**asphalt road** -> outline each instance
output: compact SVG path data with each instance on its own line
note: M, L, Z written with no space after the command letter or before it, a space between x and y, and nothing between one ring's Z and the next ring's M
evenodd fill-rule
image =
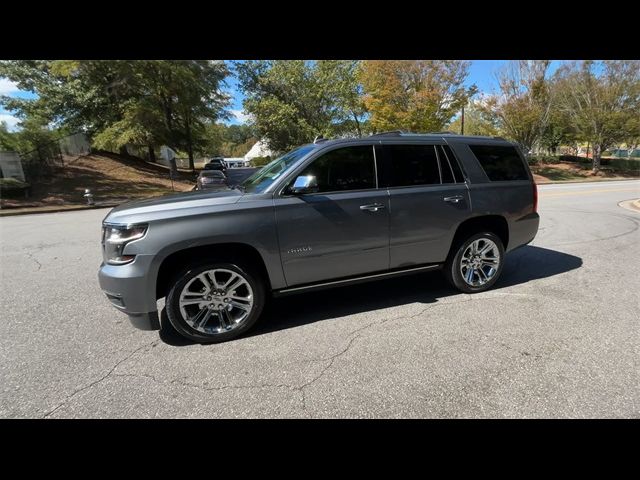
M449 289L437 272L275 300L254 335L225 344L205 346L185 343L170 330L146 332L133 329L125 316L112 308L99 289L96 273L100 260L100 222L108 210L97 210L0 218L1 317L0 326L0 417L575 417L640 417L640 302L638 292L640 277L640 213L622 209L617 202L640 197L640 181L540 186L541 229L533 244L509 254L502 278L492 291L471 296Z

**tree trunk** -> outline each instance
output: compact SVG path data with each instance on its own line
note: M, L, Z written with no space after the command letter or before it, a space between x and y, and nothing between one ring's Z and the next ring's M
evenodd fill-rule
M362 137L362 134L359 120L358 119L356 114L352 112L354 120L355 120L357 130L359 138L360 137Z
M189 167L193 173L195 171L193 151L192 138L190 124L187 120L185 127L186 131L187 143L187 149L189 161Z
M596 173L598 172L600 168L601 150L601 145L599 144L595 144L594 142L592 151L593 153L593 172Z
M156 162L155 151L154 153L154 148L152 145L148 145L149 161L152 162Z

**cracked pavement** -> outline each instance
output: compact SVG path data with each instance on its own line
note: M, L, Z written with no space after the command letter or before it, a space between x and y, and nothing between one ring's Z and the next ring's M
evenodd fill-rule
M437 272L275 299L266 309L263 320L250 336L219 345L196 345L182 340L165 322L162 332L137 331L103 296L96 280L100 259L100 223L108 209L0 218L0 418L156 418L179 417L210 418L280 418L605 417L640 417L640 343L638 282L640 278L640 213L618 207L618 202L640 197L640 181L540 186L541 230L533 243L509 254L502 277L494 290L470 296L450 289Z

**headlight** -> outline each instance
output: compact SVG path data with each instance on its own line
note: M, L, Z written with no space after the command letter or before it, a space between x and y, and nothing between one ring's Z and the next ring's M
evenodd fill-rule
M146 224L128 225L120 225L104 224L102 231L102 240L104 259L106 263L114 265L120 265L130 263L135 257L135 255L124 255L123 251L125 247L129 242L140 239L145 235L148 226Z

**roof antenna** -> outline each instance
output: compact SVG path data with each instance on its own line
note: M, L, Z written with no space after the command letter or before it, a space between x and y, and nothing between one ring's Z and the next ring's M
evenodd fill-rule
M315 144L319 142L317 141L324 140L324 137L321 135L317 135L319 136L316 136L313 142Z

